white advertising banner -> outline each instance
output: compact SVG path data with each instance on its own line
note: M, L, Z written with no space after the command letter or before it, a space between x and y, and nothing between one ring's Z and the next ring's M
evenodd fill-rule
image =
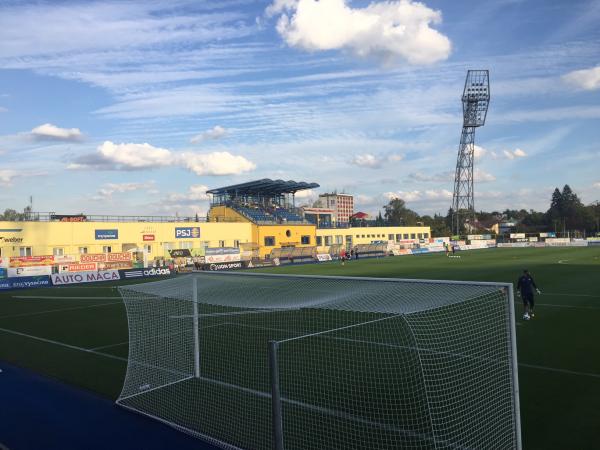
M105 270L107 271L93 272L65 272L58 274L51 275L53 285L63 285L94 282L115 281L120 279L120 275L118 270Z
M317 254L317 260L320 262L332 261L331 255L327 253L328 254Z
M205 263L209 264L235 262L240 261L241 257L240 252L235 254L217 254L213 255L205 254Z
M38 276L51 275L52 270L52 266L32 266L28 267L9 268L7 269L8 277Z

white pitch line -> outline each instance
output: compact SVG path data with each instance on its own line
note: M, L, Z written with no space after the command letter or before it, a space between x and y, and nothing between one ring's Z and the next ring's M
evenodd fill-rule
M145 339L139 339L130 342L139 342L147 340L154 339L157 337L167 336L171 336L194 330L192 328L188 328L175 332L151 336ZM102 346L92 348L91 350L97 351L98 350L110 348L124 345L130 343L129 340L114 344L110 344ZM223 323L215 324L207 326L201 326L200 328L201 330L230 324L224 321Z
M92 300L90 299L99 300L103 300L110 299L114 300L117 299L122 300L121 296L110 296L112 297L104 296L105 297L99 296L96 297L92 296L34 296L26 296L23 295L19 296L12 296L12 298L19 299L45 299L68 300Z
M1 316L0 315L0 319L21 317L25 317L53 313L60 312L77 310L90 308L110 306L115 305L121 305L121 302L109 302L111 303L106 303L76 307L64 308L49 310L39 311L27 313L23 313Z
M556 296L579 297L598 298L600 298L600 295L586 294L577 294L557 293L548 293L544 292L544 293L539 295Z
M536 301L535 307L553 307L558 308L579 309L585 309L596 310L600 310L600 307L587 306L569 305L550 304L538 303Z
M397 344L389 344L348 338L324 336L321 335L316 337L318 337L349 342L353 342L377 346L422 351L439 354L446 354L452 356L463 357L467 357L469 356L448 352L440 352L416 347L396 345ZM526 363L518 363L519 366L567 374L600 378L600 374L572 371L573 370L555 368L546 366L528 364ZM275 331L286 331L292 333L295 331L291 331L282 329L263 327L257 327L250 325L231 322L231 325ZM517 326L521 323L517 322Z
M31 335L13 330L2 328L0 328L0 332L2 332L28 338L34 340L59 346L67 348L97 355L102 356L109 358L127 362L129 360L126 358L120 357L113 355L92 350L58 341Z

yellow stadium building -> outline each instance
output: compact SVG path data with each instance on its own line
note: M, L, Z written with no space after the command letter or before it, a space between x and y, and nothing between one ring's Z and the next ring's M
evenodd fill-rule
M131 253L131 260L148 265L171 258L170 250L189 249L195 256L202 256L207 248L239 247L243 258L267 258L277 249L304 249L318 253L327 253L332 248L349 248L363 244L390 242L417 242L431 238L429 227L388 227L320 228L304 219L301 211L295 207L295 192L318 187L316 183L300 183L266 179L207 191L213 196L208 218L148 217L120 217L42 214L32 214L27 220L8 222L0 221L0 267L7 267L10 259L53 256L55 263L79 263L93 261L105 261L107 266L119 267L117 254L109 258L85 256Z

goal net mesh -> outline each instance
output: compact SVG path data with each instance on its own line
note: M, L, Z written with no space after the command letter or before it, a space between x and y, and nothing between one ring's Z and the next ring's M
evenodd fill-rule
M129 327L129 356L126 376L118 404L161 421L224 448L253 449L510 449L519 447L518 404L515 361L513 312L507 285L423 281L250 274L205 273L118 288L126 305Z

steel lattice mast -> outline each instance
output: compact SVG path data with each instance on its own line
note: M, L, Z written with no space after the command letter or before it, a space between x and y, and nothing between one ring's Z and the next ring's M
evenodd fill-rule
M490 97L489 82L489 70L468 70L462 97L463 111L463 125L456 166L452 210L452 229L455 234L460 234L466 218L474 219L474 155L475 129L485 124Z

